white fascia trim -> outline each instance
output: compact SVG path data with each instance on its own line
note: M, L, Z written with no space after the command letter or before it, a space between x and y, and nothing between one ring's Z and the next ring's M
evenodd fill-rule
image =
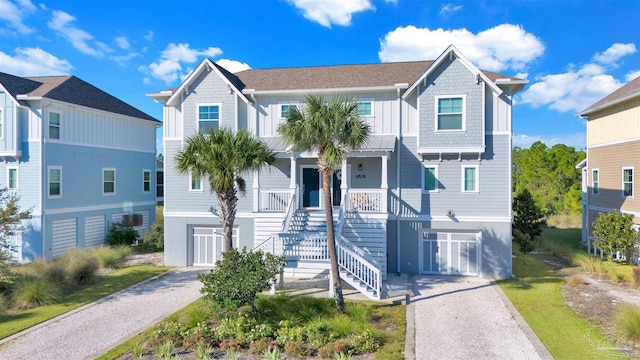
M417 152L419 154L438 154L443 153L441 154L472 153L485 153L485 147L451 147L447 148L437 147L418 147Z
M640 141L640 137L635 137L637 138L634 138L619 140L603 143L591 145L588 145L587 148L595 148L607 146L623 144L627 143L632 142Z
M156 205L156 201L146 201L148 202L126 203L106 205L89 206L83 207L66 208L54 209L48 209L43 211L44 215L63 214L77 212L81 212L96 211L112 209L121 209L124 207L135 207Z
M511 216L498 216L494 217L488 216L456 216L455 219L458 222L482 222L507 223L511 223L512 219ZM402 221L428 221L449 222L454 223L456 222L447 216L418 215L416 216L399 216L398 218Z
M511 131L485 131L485 135L512 135Z
M589 205L587 207L588 210L592 210L602 212L610 212L614 210L618 210L620 213L633 215L637 217L640 217L640 212L631 211L615 208L617 209L611 208L597 206Z
M249 95L304 95L312 93L342 93L365 92L373 92L394 91L398 88L395 86L378 86L376 87L362 87L340 88L331 88L309 89L297 89L275 90L266 90L244 89L241 93Z
M587 112L582 112L578 114L578 115L582 117L604 109L632 99L640 96L640 92L636 92L634 93L626 96L601 105L595 108L591 109Z
M96 148L107 149L112 150L131 151L135 152L150 153L155 154L157 150L147 150L128 148L114 147L101 145L91 144L64 141L53 139L45 138L47 143L66 145L78 146Z

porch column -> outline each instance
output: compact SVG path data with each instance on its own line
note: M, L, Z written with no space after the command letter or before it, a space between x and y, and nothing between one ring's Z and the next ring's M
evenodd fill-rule
M381 182L382 195L380 212L387 212L388 206L387 208L388 196L388 155L382 155L381 158L382 177Z
M259 209L260 196L259 185L259 171L255 171L253 174L253 187L252 185L253 193L253 211L258 213Z
M342 160L341 167L341 199L344 199L347 203L347 199L346 195L348 190L348 178L347 165L347 161L346 157ZM339 204L346 210L345 204Z
M290 168L291 166L290 173L290 185L289 187L293 194L294 192L295 194L296 184L296 175L297 169L295 156L291 153L290 160Z

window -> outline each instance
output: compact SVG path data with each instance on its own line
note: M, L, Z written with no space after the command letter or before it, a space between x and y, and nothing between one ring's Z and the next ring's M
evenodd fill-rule
M436 97L437 102L436 115L437 119L436 124L436 131L465 130L465 117L464 108L465 96L460 96L458 97Z
M151 171L149 170L143 170L143 191L144 193L148 193L150 192L151 176Z
M220 105L198 105L198 120L199 132L207 132L211 129L215 129L219 128L220 112Z
M373 115L373 111L372 102L370 101L360 101L357 103L357 107L358 115L363 116L371 116Z
M18 188L18 168L16 167L8 167L7 170L7 188L10 190L17 190Z
M202 184L202 178L195 177L194 178L192 173L190 173L189 176L189 182L190 186L189 190L192 191L199 191L197 192L203 191Z
M622 178L623 186L623 196L626 197L633 197L633 168L627 167L629 168L623 168L623 180Z
M473 166L462 166L462 192L479 192L479 187L478 166L477 165Z
M4 138L4 119L3 115L4 115L3 109L0 109L0 138Z
M49 175L48 179L49 183L49 197L61 197L62 171L62 167L49 167L48 170Z
M296 109L297 107L296 105L288 104L282 104L280 108L280 118L286 118L290 109Z
M438 192L437 170L438 170L436 166L425 166L423 170L423 178L422 185L423 192Z
M599 194L599 169L593 169L592 172L592 194L596 195Z
M114 195L116 191L116 170L114 169L103 169L103 195Z
M50 112L49 115L49 138L52 139L60 139L60 113Z

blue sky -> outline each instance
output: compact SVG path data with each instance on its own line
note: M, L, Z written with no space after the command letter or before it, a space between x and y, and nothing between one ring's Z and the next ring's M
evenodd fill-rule
M640 74L640 0L553 0L429 1L407 0L285 0L151 1L60 1L0 0L0 71L21 76L73 74L162 120L162 108L144 94L176 86L206 55L232 71L255 68L345 64L434 59L450 44L454 44L479 68L528 79L531 83L517 96L513 112L514 145L526 147L538 139L550 146L559 142L582 149L585 145L585 123L575 114ZM161 142L158 138L158 151L162 153Z

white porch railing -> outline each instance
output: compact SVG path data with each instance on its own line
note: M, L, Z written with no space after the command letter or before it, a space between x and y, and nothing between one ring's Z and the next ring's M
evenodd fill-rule
M287 212L284 220L283 221L283 225L281 231L286 233L289 229L293 216L297 209L298 188L296 187L295 192L294 190L293 196L290 197L288 206L287 207Z
M282 212L286 211L292 197L293 193L289 188L284 190L260 190L260 198L259 211L271 212Z
M385 189L348 189L347 198L347 211L370 212L387 212L387 195Z
M305 260L328 261L329 257L326 234L298 234L280 233L272 236L252 250L257 251L261 251L279 255L285 255L288 260Z

